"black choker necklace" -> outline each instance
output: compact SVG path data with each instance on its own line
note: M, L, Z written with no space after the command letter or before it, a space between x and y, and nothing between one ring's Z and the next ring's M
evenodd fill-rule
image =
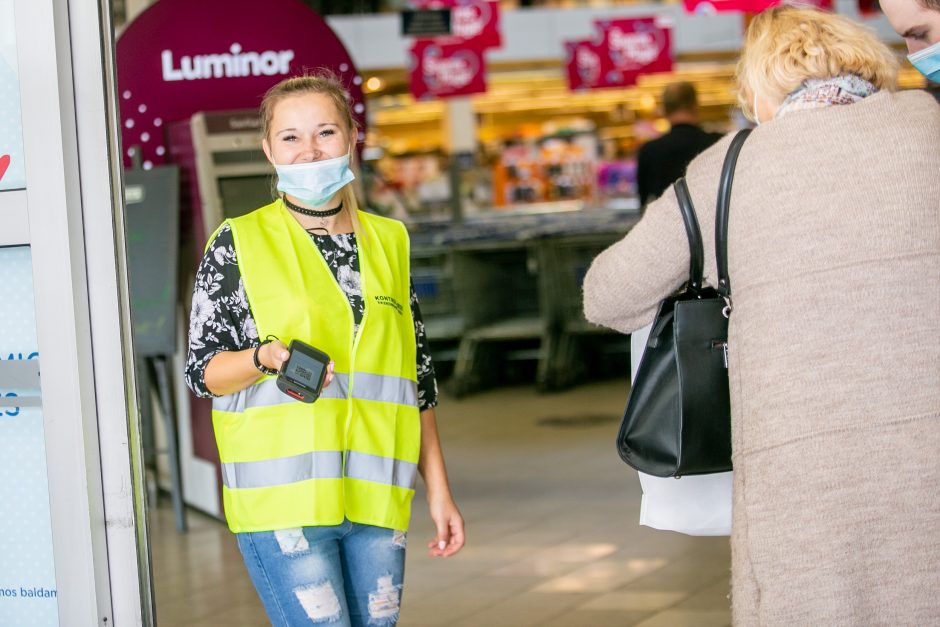
M285 194L282 199L286 206L293 211L305 215L322 219L336 215L341 212L343 208L343 203L341 202L336 208L320 211L314 210L299 206L289 201Z

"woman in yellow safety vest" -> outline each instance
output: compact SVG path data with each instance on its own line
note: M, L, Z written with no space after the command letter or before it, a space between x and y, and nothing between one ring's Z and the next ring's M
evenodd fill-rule
M269 90L261 105L262 147L277 174L278 199L248 215L226 220L210 239L195 282L185 379L196 395L213 397L213 424L222 467L224 509L250 575L273 625L393 625L397 622L403 578L406 533L417 473L423 476L437 534L428 546L431 556L453 556L464 544L464 524L450 491L436 425L437 389L418 304L410 282L409 237L402 223L359 211L350 183L354 177L349 165L358 133L347 94L335 76L326 74L289 78ZM289 357L288 344L295 339L314 346L331 357L324 389L314 404L302 403L279 391L275 374Z

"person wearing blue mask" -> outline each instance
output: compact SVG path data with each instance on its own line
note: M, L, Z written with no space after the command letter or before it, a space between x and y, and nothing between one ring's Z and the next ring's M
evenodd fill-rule
M908 58L912 65L932 82L940 84L940 0L881 0L880 6L895 31L905 40L909 53Z
M451 494L436 424L437 388L418 303L410 278L408 233L402 223L359 210L352 186L357 131L348 95L335 75L324 73L289 78L267 91L260 108L263 150L277 175L275 201L246 215L225 221L210 239L195 279L185 380L196 395L213 398L212 419L222 467L224 509L251 578L273 625L395 626L399 618L407 531L417 475L423 476L436 535L427 546L431 556L449 557L464 545L464 523ZM312 405L282 394L275 378L290 354L288 346L293 339L315 346L331 357L323 391Z

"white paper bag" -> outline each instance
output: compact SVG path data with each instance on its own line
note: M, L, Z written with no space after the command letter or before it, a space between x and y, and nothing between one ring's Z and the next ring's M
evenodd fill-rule
M714 536L731 535L732 472L705 475L687 476L679 479L656 477L638 472L643 494L641 503L640 524L661 530L667 530L695 536ZM652 324L631 334L631 380L635 378L637 370Z

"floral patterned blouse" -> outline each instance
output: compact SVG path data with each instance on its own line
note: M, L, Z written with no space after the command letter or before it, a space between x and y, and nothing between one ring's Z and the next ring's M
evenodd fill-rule
M227 224L221 229L210 245L198 269L194 290L189 331L189 347L185 373L186 383L194 393L202 397L213 396L204 383L204 370L210 359L220 352L242 350L256 346L260 341L238 268L233 236ZM364 301L362 297L356 236L352 233L332 235L310 235L349 301L353 312L356 329L361 322L364 312ZM416 295L412 285L410 303L414 321L417 353L418 402L420 411L431 408L437 404L437 386L431 357Z

